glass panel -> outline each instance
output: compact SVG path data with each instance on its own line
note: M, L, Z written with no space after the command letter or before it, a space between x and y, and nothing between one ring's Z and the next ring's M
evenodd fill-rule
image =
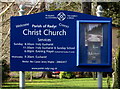
M101 63L100 59L101 61L101 54L100 56L101 52L101 46L103 46L103 37L102 24L86 24L85 27L86 25L85 30L85 46L88 46L88 59L87 63L90 64L100 64Z
M88 64L100 64L101 60L100 62L101 58L101 54L100 56L101 50L100 44L102 43L98 42L88 42Z
M88 42L101 42L101 47L103 44L103 37L102 24L86 24L85 31L85 46L88 46Z

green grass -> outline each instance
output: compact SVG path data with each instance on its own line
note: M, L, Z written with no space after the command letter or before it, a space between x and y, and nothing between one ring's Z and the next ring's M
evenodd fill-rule
M77 78L75 79L33 79L33 80L32 82L28 80L26 80L26 88L24 89L51 89L49 88L53 89L57 89L55 88L60 89L84 89L82 88L91 89L97 89L97 80L93 80L93 78ZM5 84L4 82L3 89L5 88L6 89L9 87L9 89L10 89L11 86L11 89L13 89L14 86L14 89L18 89L19 85L19 82L6 82ZM103 81L103 87L107 89L107 84L106 80L108 79L104 78Z

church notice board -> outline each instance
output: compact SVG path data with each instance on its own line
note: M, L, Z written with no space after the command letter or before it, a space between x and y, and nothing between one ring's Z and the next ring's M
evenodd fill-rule
M103 72L108 72L112 71L111 63L112 57L112 47L111 43L112 33L111 26L112 20L111 18L99 17L71 11L46 11L48 12L44 12L35 14L20 16L15 16L11 17L11 22L10 43L10 67L11 71L84 71Z

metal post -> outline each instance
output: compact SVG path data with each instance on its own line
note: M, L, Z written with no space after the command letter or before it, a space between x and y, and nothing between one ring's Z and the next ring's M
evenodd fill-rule
M98 80L98 89L102 89L102 72L98 72L97 74ZM102 15L104 11L102 11L102 7L103 6L99 5L97 7L97 12L96 13L98 17L102 16Z
M19 71L19 85L20 89L24 89L25 87L25 72L23 71ZM24 12L24 7L25 6L21 5L18 7L20 8L19 12L19 16L20 16L24 15L25 11Z
M20 16L24 15L25 11L24 8L26 7L24 5L20 5L19 8L21 10L17 11L19 12L19 16Z
M20 89L24 89L25 85L25 72L23 71L19 71L19 85Z
M98 89L102 89L102 72L98 72L97 74L98 80Z

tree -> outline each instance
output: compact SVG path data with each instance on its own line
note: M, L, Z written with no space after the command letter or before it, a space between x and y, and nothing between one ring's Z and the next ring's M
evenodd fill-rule
M101 4L104 10L104 16L107 17L111 17L113 20L113 24L120 25L120 7L119 9L120 5L120 2L103 2L105 3L100 2L97 4Z
M120 48L119 46L118 51L116 57L116 73L118 81L117 79L117 85L118 89L120 89Z
M80 12L81 10L81 3L77 2L54 2L48 5L51 5L49 7L49 11L54 10L62 10L73 11Z
M111 17L113 21L111 22L114 24L120 26L120 11L119 6L120 8L120 2L108 2L104 3L106 2L102 3L100 2L97 4L101 4L104 10L104 16L107 17ZM114 76L112 76L113 78L112 86L113 88L118 87L116 88L120 89L120 79L119 81L120 77L119 79L120 73L120 48L119 46L117 53L117 54L114 59L113 62L113 69L114 71L112 75ZM118 31L118 36L117 36L119 39L120 35L120 31Z
M120 89L120 47L119 47L117 52L116 55L115 59L116 59L114 68L113 77L113 82L112 86L113 88L117 88Z
M41 12L45 12L46 10L46 3L44 2L42 2L40 6L40 10Z
M113 69L114 71L112 75L113 75L113 79L112 86L113 88L117 88L120 89L120 46L119 46L117 51L116 51L114 59L115 59L113 62ZM116 37L120 38L120 31L118 31L118 36Z

